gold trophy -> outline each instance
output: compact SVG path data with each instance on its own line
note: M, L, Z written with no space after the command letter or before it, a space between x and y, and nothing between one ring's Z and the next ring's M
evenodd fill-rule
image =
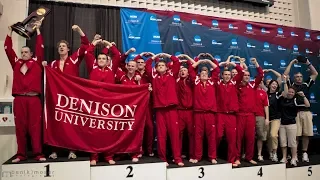
M11 26L12 30L21 36L30 40L36 31L36 26L34 23L37 21L41 21L45 18L44 17L48 15L50 11L50 9L43 7L39 7L36 11L32 12L23 22L18 22Z

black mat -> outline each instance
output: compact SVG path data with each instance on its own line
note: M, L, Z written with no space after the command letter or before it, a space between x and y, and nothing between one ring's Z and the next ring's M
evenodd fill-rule
M155 163L164 162L162 161L158 158L154 157L148 157L142 156L144 157L138 159L140 160L136 163L132 162L132 160L122 160L116 161L116 164L112 165L108 164L110 163L104 162L98 162L96 166L109 166L121 165L136 164L142 164L151 163ZM95 167L95 166L91 166L91 167Z
M182 167L189 167L200 166L213 165L210 161L206 160L203 160L195 164L194 163L190 163L188 160L184 159L183 160L184 166ZM171 164L170 162L168 168L179 168L181 167L177 165L172 162ZM217 160L218 163L216 165L229 163L227 161L220 159Z
M16 157L13 157L11 158L4 163L3 164L3 165L16 164L20 164L37 163L46 163L50 162L48 163L57 162L67 162L84 161L88 161L91 159L88 157L79 157L75 159L73 159L71 160L66 157L60 157L54 160L52 159L47 158L47 160L43 162L34 160L35 159L30 158L26 160L18 162L19 163L12 163L12 160Z
M309 153L309 158L310 162L309 163L305 162L303 162L301 161L302 157L297 158L299 159L299 162L298 162L296 167L301 167L315 165L320 165L320 155L310 155ZM290 165L290 161L288 159L288 164L287 162L286 168L295 168L295 167Z
M281 164L278 162L273 162L270 160L265 160L262 162L258 162L256 163L258 164L254 165L246 161L241 161L241 165L240 165L237 167L232 167L235 168L241 168L248 167L259 166L272 165L277 164Z
M60 157L54 160L52 159L48 159L47 157L47 161L42 162L34 160L35 159L30 158L24 161L20 161L19 163L14 163L10 162L15 158L13 157L3 163L3 165L16 164L38 163L67 162L85 161L89 161L91 159L88 157L79 157L73 160L70 160L66 157ZM100 161L102 162L98 162L96 166L113 166L118 165L137 164L156 163L163 162L163 161L156 157L148 157L144 156L138 160L140 161L136 163L133 163L130 159L126 160L122 160L116 161L116 165L111 165L106 162ZM320 155L309 155L310 162L309 163L303 162L301 162L301 157L299 157L299 161L297 165L297 167L301 167L315 165L320 165ZM241 165L238 167L234 167L237 168L241 168L257 166L264 166L269 165L280 164L279 162L277 163L273 162L270 160L266 160L263 162L257 162L258 164L257 165L253 165L250 163L245 161L241 161ZM211 162L207 160L203 160L195 164L191 163L186 159L183 159L184 167L204 166L208 165L212 165L212 163ZM167 168L178 168L180 167L172 162L169 162L169 167ZM228 163L228 162L222 159L218 159L218 164L216 165L223 164ZM290 161L288 161L287 165L286 163L286 168L294 168L296 167L290 165Z

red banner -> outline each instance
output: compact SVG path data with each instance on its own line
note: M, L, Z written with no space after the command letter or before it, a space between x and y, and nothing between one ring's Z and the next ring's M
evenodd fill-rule
M73 150L79 150L87 152L102 152L107 151L111 153L120 153L139 152L142 141L145 122L145 111L148 106L149 96L148 85L127 85L109 84L75 77L57 72L51 68L45 67L45 120L45 143L54 146L66 148Z

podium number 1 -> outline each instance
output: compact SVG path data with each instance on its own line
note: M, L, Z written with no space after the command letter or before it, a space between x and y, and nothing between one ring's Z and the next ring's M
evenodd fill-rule
M46 171L45 172L45 176L43 177L51 177L50 172L50 164L47 164L49 165L44 166Z
M261 168L260 166L260 168L257 175L261 177L263 176L262 166Z
M129 172L127 176L125 177L128 178L132 178L134 174L133 173L133 167L131 166L129 166L125 169L129 169Z

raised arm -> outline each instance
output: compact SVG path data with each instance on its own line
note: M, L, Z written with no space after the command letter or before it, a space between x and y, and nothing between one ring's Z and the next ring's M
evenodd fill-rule
M164 53L163 54L168 57L168 55L173 63L172 68L173 77L174 76L176 78L178 78L179 73L180 69L180 64L179 59L175 56Z
M39 65L42 66L42 62L44 59L44 51L43 38L40 31L41 22L40 21L36 21L38 22L35 22L36 26L37 35L35 51L35 58L34 58Z
M239 85L242 81L244 74L244 70L241 66L236 64L232 62L229 63L229 64L234 67L237 71L238 72L236 76L234 76L233 81L237 82L236 83L236 85Z
M288 90L288 78L289 80L288 75L287 77L284 73L283 76L284 84L283 82L284 86L284 89L282 93L282 96L285 97L287 96Z
M199 61L195 63L191 64L191 62L189 61L187 61L188 67L189 76L192 83L194 83L196 79L196 72L195 68L197 68L192 65L198 63L199 65L200 62Z
M310 74L311 72L310 77L313 81L315 81L318 75L318 73L314 66L313 66L309 60L307 60L306 64L310 70Z
M91 44L90 44L85 53L85 57L86 65L88 73L89 75L93 69L93 68L95 64L96 59L94 53L95 46L102 41L101 38L100 40L96 40Z
M121 69L125 69L126 62L125 62L130 53L132 53L136 52L136 49L132 47L133 48L131 48L123 54L121 54L120 59L120 67Z
M213 82L217 82L219 79L220 67L219 69L219 64L214 58L212 61L207 59L208 60L205 60L207 63L211 65L212 69L211 79Z
M193 68L195 68L195 71L198 72L197 69L199 64L204 63L204 61L203 60L199 60L197 61L193 64L192 65Z
M191 64L193 64L197 61L194 60L189 56L185 54L181 54L176 57L181 57L185 59L186 60L191 62Z
M85 52L87 49L90 43L88 39L84 33L78 25L73 25L72 27L73 31L74 31L78 32L81 37L81 43L80 48L78 48L76 52L73 53L70 57L73 62L77 65L79 66L85 54Z
M154 55L148 59L147 58L145 69L146 74L147 72L147 76L148 76L150 81L152 82L153 77L153 73L152 62L157 59L159 59L157 58L161 55L159 54L155 55Z
M105 45L110 47L109 50L110 52L111 50L112 56L112 70L115 75L119 67L121 62L120 63L121 59L120 59L121 57L120 56L121 54L115 45L111 44L109 41L103 40L103 42Z
M254 88L258 88L262 80L263 80L264 74L262 69L259 65L258 60L257 62L256 58L252 58L251 60L255 66L257 70L257 76L255 78L255 83Z
M244 58L240 58L239 56L240 65L244 70L248 70L248 68L245 62L246 59ZM237 57L238 57L238 56L237 55Z
M231 62L231 58L233 57L237 57L238 56L230 55L229 55L226 61L224 62L229 63Z
M232 61L230 59L235 56L231 55L229 55L226 61L224 62L219 63L220 68L221 67L224 67L224 70L228 70L228 66L227 65Z
M284 75L288 76L290 73L292 65L298 63L298 60L294 59L289 63L289 64L285 70L284 73Z
M283 83L282 82L282 77L280 73L272 69L266 69L265 72L272 72L277 78L278 85L279 84Z
M6 54L12 67L13 69L15 64L18 60L18 58L14 50L13 51L12 36L12 30L10 26L9 25L9 30L7 36L5 40L4 47Z

